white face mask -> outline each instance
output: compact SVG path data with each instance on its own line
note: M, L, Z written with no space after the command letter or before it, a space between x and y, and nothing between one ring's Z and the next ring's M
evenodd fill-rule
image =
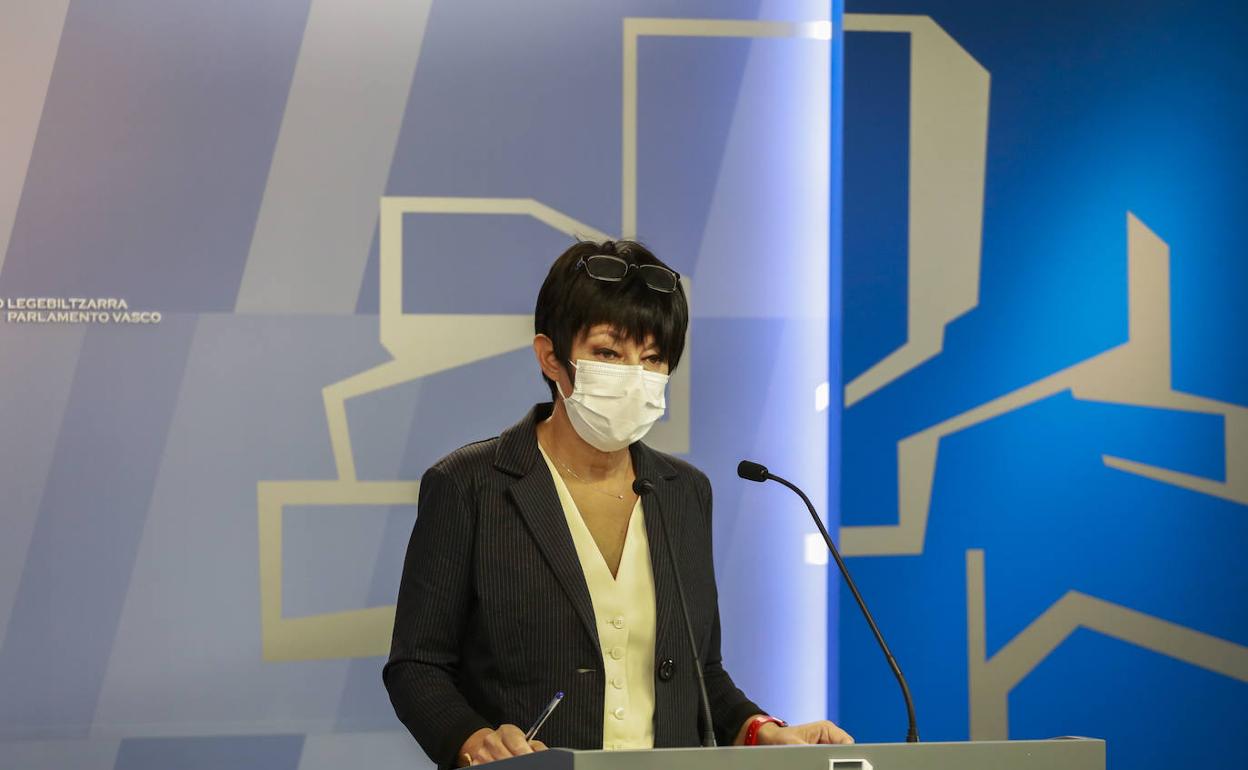
M571 424L581 438L600 451L609 452L620 450L641 439L665 412L665 390L669 375L648 371L641 365L633 366L586 360L580 360L573 364L576 374L572 395L566 397L558 386Z

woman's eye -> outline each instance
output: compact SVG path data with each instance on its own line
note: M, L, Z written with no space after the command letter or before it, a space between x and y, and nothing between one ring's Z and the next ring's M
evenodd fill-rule
M597 356L608 358L612 358L619 357L615 351L608 349L600 349L595 352Z

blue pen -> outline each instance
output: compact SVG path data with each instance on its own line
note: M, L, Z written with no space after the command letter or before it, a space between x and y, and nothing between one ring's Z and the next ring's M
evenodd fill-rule
M559 691L543 710L533 725L527 732L525 737L527 741L531 741L564 697L564 692Z

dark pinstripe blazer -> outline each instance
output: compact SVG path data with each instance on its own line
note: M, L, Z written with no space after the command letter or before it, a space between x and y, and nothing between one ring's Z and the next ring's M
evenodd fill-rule
M498 437L465 446L436 463L422 478L416 522L409 543L399 591L391 653L382 675L397 715L434 762L453 766L462 743L479 728L512 722L525 730L557 690L567 696L543 728L540 738L552 747L602 748L605 678L591 597L549 470L539 453L534 426L550 414L551 403L537 405L524 419ZM747 717L763 711L740 692L722 666L717 595L712 562L711 491L707 477L689 464L637 442L630 447L636 476L652 479L665 520L671 521L673 542L704 667L715 729L721 745L730 743ZM647 500L645 518L656 592L655 703L654 737L656 747L698 746L699 698L656 503Z

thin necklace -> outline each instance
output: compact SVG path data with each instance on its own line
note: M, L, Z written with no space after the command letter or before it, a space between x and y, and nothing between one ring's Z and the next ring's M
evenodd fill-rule
M606 491L598 488L590 481L577 474L572 468L559 458L555 458L560 466L569 474L576 479L589 487L593 491L622 501L626 499L624 495Z

